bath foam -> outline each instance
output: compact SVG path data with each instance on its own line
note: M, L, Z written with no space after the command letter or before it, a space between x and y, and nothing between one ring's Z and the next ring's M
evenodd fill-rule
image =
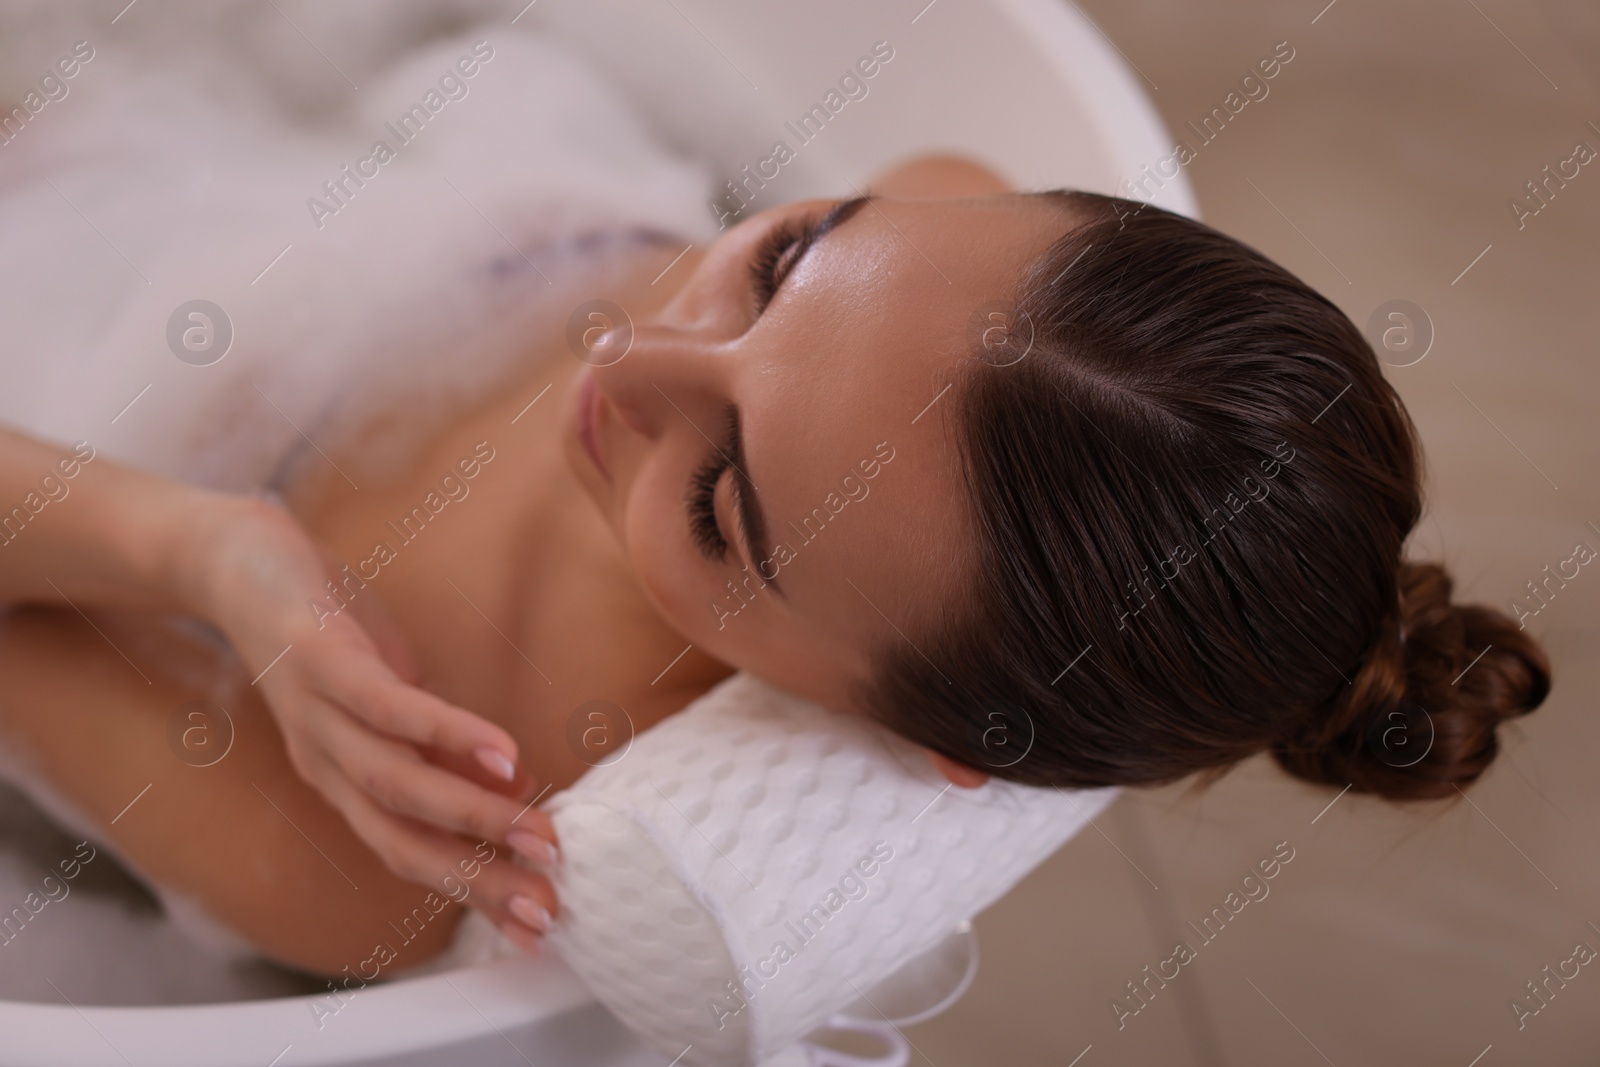
M53 441L84 441L111 459L209 487L238 491L290 485L302 470L327 469L319 452L334 455L352 484L365 487L409 472L414 447L459 410L529 367L529 357L558 348L568 314L651 255L662 261L714 232L704 212L710 170L659 145L626 98L574 52L528 28L496 26L429 43L362 77L361 91L331 94L314 120L293 121L242 60L219 72L200 57L153 60L107 48L75 79L73 91L0 154L0 224L13 254L0 263L0 313L9 327L0 420ZM489 37L495 59L479 68L468 95L448 105L319 230L304 204L341 165L368 152L390 121L437 85L441 74ZM220 307L229 344L210 362L185 360L172 341L173 318L196 299Z
M701 1067L736 1067L776 1058L1003 895L1111 802L1118 788L1066 791L993 781L975 790L949 788L917 747L874 723L825 709L738 673L686 708L639 735L622 759L596 768L547 803L564 850L553 880L563 907L548 940L604 1004L658 1052Z

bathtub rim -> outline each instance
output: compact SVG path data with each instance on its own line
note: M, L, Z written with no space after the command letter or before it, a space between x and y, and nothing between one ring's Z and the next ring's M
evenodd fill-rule
M171 1067L265 1067L279 1057L286 1067L377 1061L386 1056L414 1054L528 1026L595 1003L593 996L564 964L552 955L470 966L421 977L404 977L362 990L318 1030L312 1006L324 998L304 996L172 1006L74 1006L32 1002L0 1001L0 1033L7 1035L0 1062L51 1067L127 1067L127 1063L159 1063Z

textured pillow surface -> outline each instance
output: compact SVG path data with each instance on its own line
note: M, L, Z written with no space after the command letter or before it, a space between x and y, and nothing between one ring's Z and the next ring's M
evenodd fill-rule
M993 779L977 790L950 788L917 747L873 723L809 703L737 673L689 707L639 735L624 752L548 802L564 851L555 884L563 909L549 940L607 1006L659 1052L695 1065L752 1065L781 1052L1010 889L1115 798L1116 788L1072 791L1026 787Z

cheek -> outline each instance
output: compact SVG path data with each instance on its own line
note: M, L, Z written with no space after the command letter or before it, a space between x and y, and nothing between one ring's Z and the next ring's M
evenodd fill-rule
M621 538L641 588L669 623L691 640L715 628L717 620L711 606L721 582L701 558L689 535L683 497L687 482L681 485L654 463L647 463L638 473L630 486L622 520Z
M701 651L738 669L754 671L782 688L798 693L815 678L807 672L791 670L797 662L809 662L804 632L792 632L773 602L773 593L737 563L709 564L700 554L689 533L683 499L686 483L680 484L681 465L664 464L659 471L648 463L630 485L620 533L632 568L641 588L667 625ZM729 582L748 584L730 588Z

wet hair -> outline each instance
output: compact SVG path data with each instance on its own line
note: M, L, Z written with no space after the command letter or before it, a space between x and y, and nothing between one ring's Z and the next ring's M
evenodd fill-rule
M1420 456L1414 426L1363 335L1335 305L1249 247L1193 220L1128 200L1064 191L1043 195L1077 223L1023 274L998 347L980 347L959 373L953 428L962 460L976 560L963 598L914 632L879 649L860 698L876 719L914 741L975 769L1023 783L1067 787L1162 784L1199 772L1203 784L1263 750L1299 779L1400 800L1450 796L1482 774L1496 754L1499 723L1537 708L1549 691L1550 667L1542 648L1499 610L1451 602L1452 581L1440 564L1403 560L1401 550L1421 511Z

